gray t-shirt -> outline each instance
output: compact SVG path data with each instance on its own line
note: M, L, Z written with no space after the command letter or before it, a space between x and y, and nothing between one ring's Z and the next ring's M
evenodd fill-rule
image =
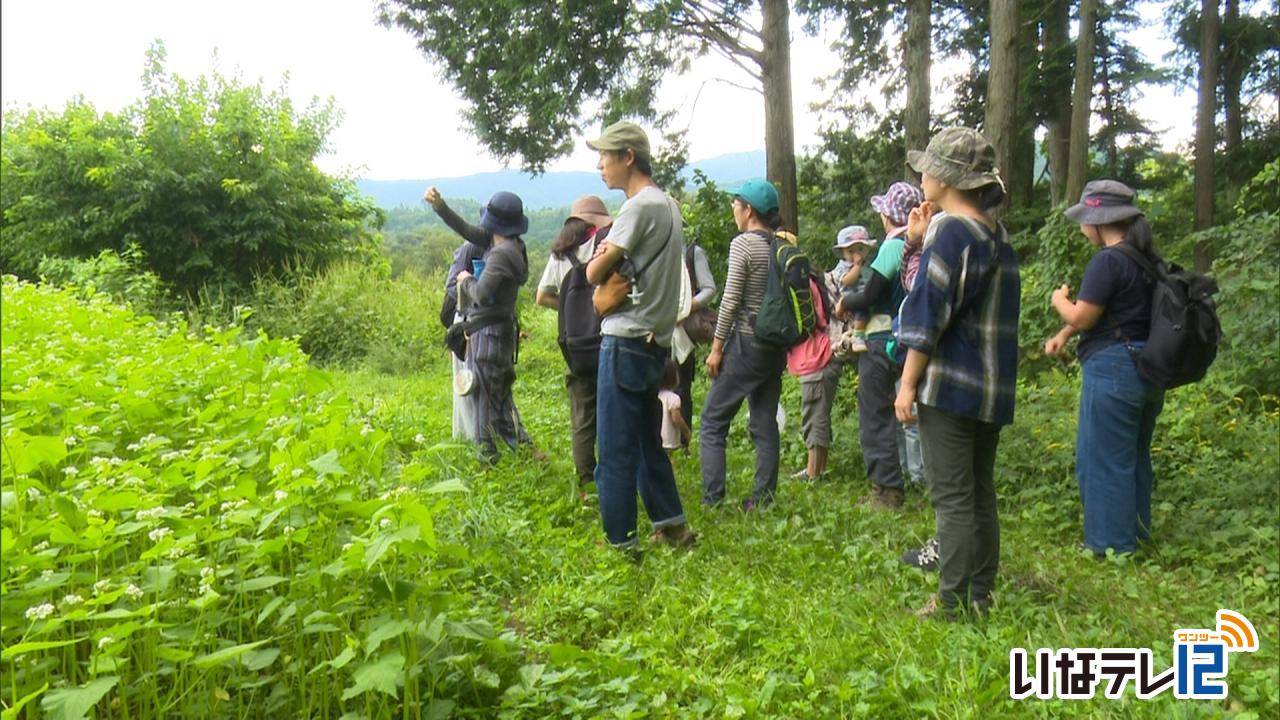
M648 186L624 202L614 222L607 242L621 248L638 270L647 266L636 285L640 297L624 309L603 319L601 329L602 334L628 338L645 337L652 331L658 344L665 347L670 345L680 301L681 275L684 271L682 222L677 205L658 187Z

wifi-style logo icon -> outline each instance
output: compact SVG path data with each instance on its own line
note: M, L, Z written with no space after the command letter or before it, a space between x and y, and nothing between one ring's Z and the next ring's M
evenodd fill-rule
M1258 648L1258 635L1252 623L1243 615L1227 609L1219 609L1217 613L1217 630L1220 638L1231 652L1255 652Z

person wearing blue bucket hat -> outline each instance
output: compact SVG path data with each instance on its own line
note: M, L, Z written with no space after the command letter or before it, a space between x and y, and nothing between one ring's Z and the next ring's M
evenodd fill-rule
M468 436L480 445L483 455L490 460L496 459L500 444L513 448L520 444L533 445L522 424L513 396L518 335L516 302L520 288L528 278L528 256L521 236L529 227L519 195L504 191L495 193L483 209L478 226L469 224L448 207L435 186L426 191L424 198L445 222L466 241L456 254L451 270L458 317L465 340L463 382L457 384L468 410L470 429ZM533 449L536 458L542 454Z

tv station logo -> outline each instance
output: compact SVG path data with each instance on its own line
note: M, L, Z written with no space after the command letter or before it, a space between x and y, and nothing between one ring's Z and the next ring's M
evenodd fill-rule
M1010 651L1009 689L1011 698L1018 700L1030 698L1047 699L1087 700L1095 697L1100 685L1107 699L1121 699L1130 683L1138 699L1151 699L1172 688L1177 699L1220 700L1228 696L1228 661L1231 653L1256 651L1259 646L1258 634L1250 621L1242 614L1226 609L1218 609L1215 629L1178 629L1173 632L1173 666L1157 673L1150 648L1064 648L1056 650L1041 648L1035 651L1033 664L1026 649L1016 647Z

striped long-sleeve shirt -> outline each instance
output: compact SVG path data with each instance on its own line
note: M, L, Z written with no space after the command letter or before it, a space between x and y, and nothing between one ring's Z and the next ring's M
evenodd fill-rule
M1004 426L1013 420L1017 364L1018 323L1020 307L1020 278L1015 253L999 227L1000 241L976 220L950 215L942 220L935 240L923 251L919 275L901 309L899 339L904 345L929 355L917 398L921 404L936 407L961 416Z
M727 278L718 313L715 337L724 341L735 330L747 335L754 335L753 320L763 300L767 288L771 238L757 230L738 235L730 242Z

